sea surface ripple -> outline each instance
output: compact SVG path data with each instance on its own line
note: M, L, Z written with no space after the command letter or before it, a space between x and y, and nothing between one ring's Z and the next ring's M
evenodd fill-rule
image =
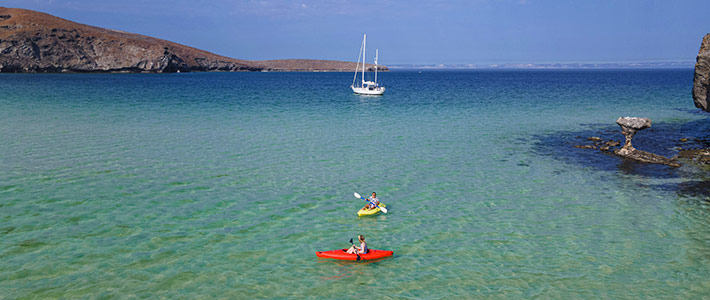
M357 96L349 90L352 73L61 74L53 75L0 75L0 298L364 298L435 299L470 298L708 298L710 294L710 207L704 173L688 165L677 169L628 162L600 152L571 147L591 134L622 140L614 120L627 115L652 118L653 128L637 134L637 147L672 157L678 150L672 142L682 137L703 138L710 121L694 109L690 94L693 70L609 70L601 71L499 71L393 72L380 74L388 93L381 97ZM374 262L350 263L316 258L314 251L344 248L355 235L364 233L371 248L394 250L394 257ZM364 203L351 195L376 191L390 213L358 218L356 212Z

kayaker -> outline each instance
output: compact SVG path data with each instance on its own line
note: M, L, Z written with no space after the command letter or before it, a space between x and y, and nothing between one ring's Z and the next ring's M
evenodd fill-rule
M360 242L360 247L353 245L347 250L347 253L352 254L366 254L368 251L367 245L365 241L365 237L362 235L358 235L358 239Z
M380 204L379 200L376 195L376 192L372 192L372 196L369 198L367 200L378 205ZM368 203L364 208L369 210L372 209L376 208L376 206L370 203Z

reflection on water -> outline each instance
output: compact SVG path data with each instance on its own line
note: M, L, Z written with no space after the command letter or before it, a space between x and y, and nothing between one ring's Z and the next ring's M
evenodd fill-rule
M334 273L334 275L326 276L322 276L321 279L326 280L339 280L353 278L361 278L366 276L370 273L368 268L372 267L383 262L383 261L396 259L396 253L394 256L363 261L352 261L332 259L320 258L317 259L318 264L332 264L325 266L326 269ZM374 266L367 266L372 265Z

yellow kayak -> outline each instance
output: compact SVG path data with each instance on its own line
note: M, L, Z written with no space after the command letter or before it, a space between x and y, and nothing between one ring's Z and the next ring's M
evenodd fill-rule
M373 209L365 209L363 208L358 211L358 216L363 216L374 215L380 212L381 211L380 208L377 207ZM380 203L379 206L383 207L387 207L386 206L384 203Z

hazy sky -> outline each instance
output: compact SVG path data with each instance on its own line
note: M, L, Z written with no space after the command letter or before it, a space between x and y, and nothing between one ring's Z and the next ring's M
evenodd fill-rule
M321 59L356 60L363 32L368 34L368 52L374 54L374 48L380 48L380 62L384 64L448 64L617 62L694 61L703 36L710 31L710 0L673 1L634 0L588 1L584 0L554 1L524 0L410 1L293 1L271 0L252 1L202 0L112 0L0 0L0 6L15 7L37 10L82 23L158 37L239 59L317 58Z

